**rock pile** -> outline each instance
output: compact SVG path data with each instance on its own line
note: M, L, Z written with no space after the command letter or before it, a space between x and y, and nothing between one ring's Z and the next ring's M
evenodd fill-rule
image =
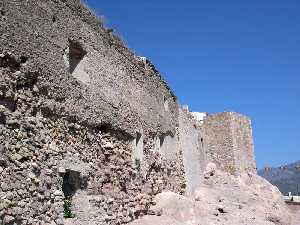
M139 220L135 221L130 225L150 225L154 224L159 225L244 225L290 225L292 216L284 202L281 193L276 188L260 177L254 174L246 173L236 177L218 170L214 170L215 172L211 173L214 167L211 163L204 174L206 182L202 187L198 188L192 196L185 197L171 192L165 192L157 195L154 201L157 204L150 208L157 214L161 214L161 216L146 216Z

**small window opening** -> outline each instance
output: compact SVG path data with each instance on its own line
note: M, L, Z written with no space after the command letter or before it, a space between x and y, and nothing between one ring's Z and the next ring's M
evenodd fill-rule
M203 148L204 143L203 138L201 138L200 142L201 140L201 144Z
M142 162L143 156L143 138L142 134L137 132L136 135L136 137L133 142L133 150L132 154L133 166L138 170L140 170Z
M160 147L162 147L164 143L165 137L163 136L161 136L159 137L160 141Z
M21 56L20 59L21 64L25 64L27 62L28 58L27 56Z
M71 170L66 170L66 172L63 177L63 184L62 188L65 198L69 198L73 197L77 190L80 189L81 184L80 177L80 172Z
M55 23L57 19L55 15L53 15L52 18L52 22Z
M136 146L138 146L142 136L140 133L137 133L136 142Z
M164 107L165 111L167 111L168 113L169 109L169 105L168 100L165 95L164 97L163 95Z
M66 49L66 54L68 58L69 70L70 73L73 73L76 68L80 62L84 57L87 53L82 47L80 43L69 40L69 46L67 50Z

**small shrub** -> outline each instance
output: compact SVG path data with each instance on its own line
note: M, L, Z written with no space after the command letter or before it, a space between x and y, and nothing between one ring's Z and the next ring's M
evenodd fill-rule
M64 212L64 218L74 218L76 216L73 212L72 214L71 205L72 205L71 198L66 198L64 201L64 206L63 204Z
M135 159L135 167L139 172L141 168L141 163L140 159Z

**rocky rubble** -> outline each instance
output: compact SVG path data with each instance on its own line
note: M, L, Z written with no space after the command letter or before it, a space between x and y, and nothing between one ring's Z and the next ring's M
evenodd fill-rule
M158 213L162 216L146 216L139 220L135 221L130 225L146 225L150 224L161 225L244 225L292 225L291 221L292 215L283 200L282 196L276 187L273 186L263 179L255 174L247 173L235 177L227 173L212 169L214 167L211 163L204 174L205 178L205 184L196 190L192 196L183 196L170 192L165 192L157 195L154 202L157 203L150 208L158 215Z

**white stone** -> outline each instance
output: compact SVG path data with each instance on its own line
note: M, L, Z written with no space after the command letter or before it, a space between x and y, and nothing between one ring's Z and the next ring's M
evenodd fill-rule
M58 169L58 173L61 174L65 174L66 172L65 168L63 167L59 167Z
M204 119L207 115L207 113L203 112L191 112L191 114L195 120L200 121L198 122L203 122Z
M53 193L55 196L62 196L63 193L61 191L57 190Z
M204 176L204 178L208 179L210 177L214 175L216 171L216 164L211 162L210 161L207 165L205 170L203 174Z

